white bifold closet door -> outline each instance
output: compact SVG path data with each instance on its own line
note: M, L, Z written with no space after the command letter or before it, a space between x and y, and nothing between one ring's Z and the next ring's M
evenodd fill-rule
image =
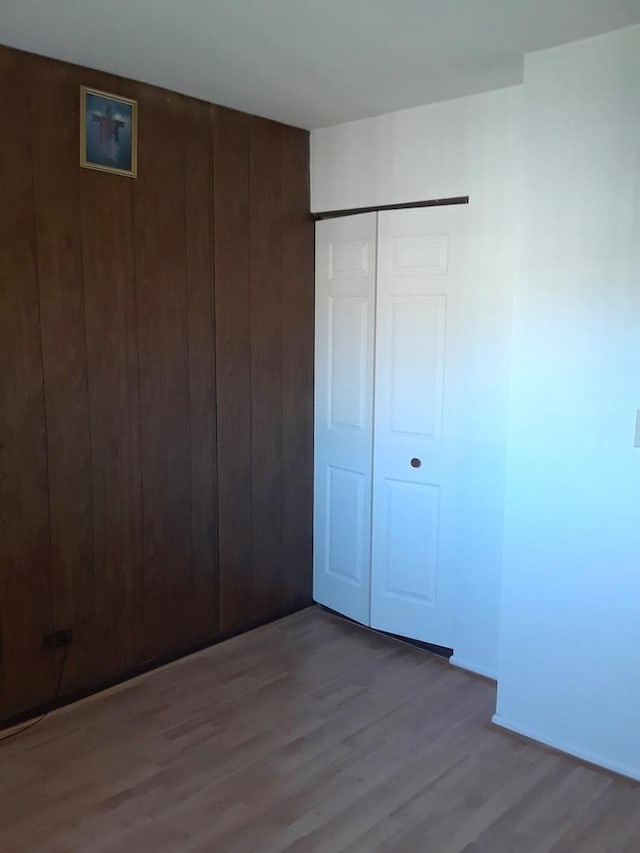
M439 207L385 212L319 222L316 237L316 376L315 599L371 627L452 648L456 597L456 477L461 425L460 375L463 370L464 335L459 322L461 285L463 207Z

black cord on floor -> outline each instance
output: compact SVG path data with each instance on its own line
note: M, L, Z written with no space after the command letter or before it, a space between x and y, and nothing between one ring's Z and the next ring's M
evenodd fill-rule
M49 714L51 709L34 720L33 720L21 728L8 734L0 738L0 743L23 733L41 723ZM68 655L69 646L65 646L64 650L64 654L60 669L54 698L52 702L56 703L59 698L62 684L63 677Z

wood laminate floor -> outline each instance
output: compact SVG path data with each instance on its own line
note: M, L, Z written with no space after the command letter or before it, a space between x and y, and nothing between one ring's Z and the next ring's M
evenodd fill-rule
M38 727L0 745L0 850L4 853L90 851L135 853L181 851L364 851L535 853L546 851L640 853L640 787L491 727L496 688L425 652L359 628L313 607L283 620L207 650L52 715Z

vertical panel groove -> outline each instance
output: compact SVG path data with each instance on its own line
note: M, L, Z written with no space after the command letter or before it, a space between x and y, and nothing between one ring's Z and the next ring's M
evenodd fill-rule
M51 582L52 527L51 514L51 498L50 489L51 485L50 468L49 440L44 363L44 353L42 335L41 302L38 241L36 199L35 168L32 143L30 138L29 145L29 157L30 163L31 195L33 200L32 211L32 226L34 238L34 264L37 299L36 308L40 362L41 390L44 430L44 443L46 478L49 555L49 578ZM29 111L29 127L33 127L32 96L28 98ZM50 606L53 609L53 590L50 584L49 592Z
M90 506L91 551L93 580L95 593L95 552L96 548L95 537L95 523L94 500L95 489L94 472L93 438L91 425L92 421L89 366L89 354L87 308L84 262L84 255L82 247L82 197L79 185L78 187L78 233L80 237L80 248L79 257L82 291L83 316L84 324L84 353L86 368L86 391L88 422L87 427L89 450L89 466L90 488L89 496ZM95 606L93 602L93 615L95 619Z
M182 168L182 181L184 189L184 201L182 223L184 234L184 287L185 313L184 317L187 372L187 408L188 464L187 468L188 476L188 490L190 505L190 510L189 514L191 521L189 528L190 555L189 560L189 566L193 585L195 578L195 563L193 525L194 506L193 493L193 460L194 456L192 424L192 408L193 400L192 377L190 368L191 360L189 309L190 309L188 248L187 179L187 151L185 146Z
M43 338L42 340L41 291L39 261L36 195L35 168L32 139L29 138L29 148L30 170L32 206L32 227L34 238L34 264L37 299L36 306L40 363L41 392L44 432L44 451L46 478L47 510L48 528L48 599L49 623L45 629L52 630L55 616L53 611L54 597L52 578L52 528L51 505L51 486L48 419L45 380ZM29 128L33 128L32 96L28 100L29 117L28 124Z
M88 544L90 557L91 584L94 594L90 603L87 603L87 609L91 611L91 621L95 621L95 552L94 469L91 404L88 366L89 362L87 328L87 306L81 232L81 218L82 212L80 188L78 183L77 214L77 223L79 239L79 250L78 255L80 296L82 304L82 319L83 323L82 338L84 346L83 353L85 369L84 384L84 389L86 397L87 417L86 427L88 451L88 524L89 540ZM61 630L72 626L59 624L57 613L53 613L56 619L56 629ZM95 636L87 657L92 658L95 654ZM82 671L79 677L80 683L84 683L87 674ZM61 690L65 691L69 682L67 676L67 684L61 683ZM74 624L78 616L74 611Z
M185 168L185 197L187 310L190 399L189 403L191 450L190 472L191 476L192 516L191 533L194 606L192 612L193 642L207 641L218 629L219 620L217 614L218 556L217 551L215 381L215 342L212 321L213 283L212 212L211 107L199 104L199 109L184 119L184 126L187 137Z
M133 325L135 342L136 364L136 378L137 424L140 472L139 477L139 521L140 531L145 530L144 479L144 467L141 463L141 450L143 442L141 388L141 380L140 339L137 328L139 313L138 298L139 294L138 267L136 240L132 239L132 253L133 315ZM135 661L140 662L136 652L141 646L143 636L145 620L145 579L146 551L145 538L141 534L139 546L139 562L134 580L132 647ZM130 220L133 228L135 221L135 195L133 190L130 194Z
M214 446L213 450L214 472L215 547L216 571L214 581L214 592L216 603L216 615L215 630L219 633L221 624L220 591L220 556L219 489L218 399L217 376L217 346L216 277L216 224L215 201L216 173L215 150L216 141L215 128L217 119L215 106L211 106L210 111L210 119L209 134L211 179L210 183L211 201L210 243L211 249L211 296L210 301L211 309L210 320L213 345L212 349L213 423Z
M253 492L253 484L254 474L253 470L254 450L253 415L253 382L252 373L253 353L252 328L253 310L252 287L251 243L252 231L251 174L251 124L247 123L246 171L247 175L246 187L248 216L247 223L247 250L249 279L248 284L247 309L249 335L248 340L248 361L249 365L248 380L248 410L250 430L249 435L251 468L249 486L249 542L248 547L251 599L250 612L252 618L255 608L255 594L256 582L254 561L255 557L255 551L253 539L254 509Z
M281 350L280 381L280 399L281 407L280 434L281 450L279 464L279 474L281 486L280 532L280 555L282 579L282 593L290 600L289 584L286 582L287 574L293 570L287 563L285 548L286 539L285 522L285 402L285 343L284 339L286 332L284 321L284 266L283 261L284 245L286 238L286 228L283 169L284 165L284 136L282 127L279 127L279 156L277 165L279 178L278 211L278 217L280 236L279 266L280 300L279 308L282 340Z

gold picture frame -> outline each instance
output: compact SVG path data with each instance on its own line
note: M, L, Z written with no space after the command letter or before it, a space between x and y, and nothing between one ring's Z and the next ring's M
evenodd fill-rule
M84 168L137 178L137 162L138 104L136 100L85 86L80 86L80 166Z

